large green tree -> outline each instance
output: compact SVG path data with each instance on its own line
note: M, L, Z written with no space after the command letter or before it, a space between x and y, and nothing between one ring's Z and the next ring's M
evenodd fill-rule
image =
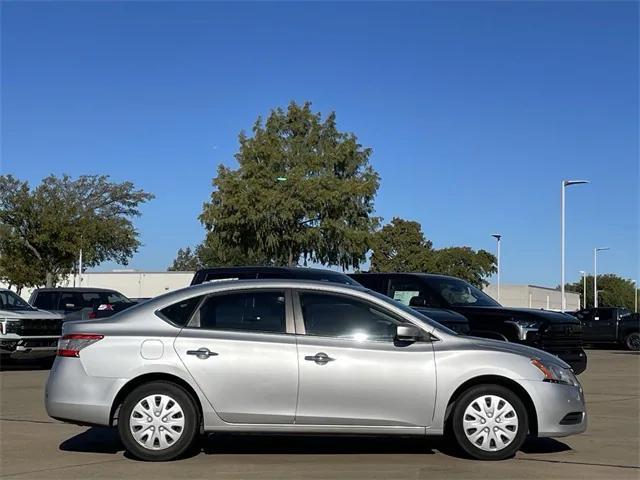
M203 244L197 251L201 264L220 265L255 263L283 265L296 265L299 261L358 268L369 248L369 240L379 221L373 214L373 201L378 188L379 177L369 164L371 149L362 146L354 134L338 130L334 112L325 117L312 111L310 103L298 104L292 101L286 110L279 108L272 110L265 121L258 117L251 134L240 133L236 169L220 165L213 181L214 190L200 217L208 233Z
M635 286L632 280L623 278L614 274L604 274L598 275L597 284L599 293L598 300L599 306L624 307L633 310L635 306ZM586 276L586 305L583 293L584 287L582 277L574 283L567 283L564 288L568 291L579 293L581 298L581 305L589 307L594 306L593 275Z
M140 215L139 206L154 197L150 194L138 189L131 182L111 183L108 176L96 175L80 176L76 180L66 175L60 177L48 176L36 187L31 189L27 181L22 181L10 175L2 175L0 181L0 279L18 287L27 286L54 285L60 275L74 270L80 249L83 250L84 266L91 267L109 259L125 265L139 246L138 233L133 226L132 217Z
M496 259L494 255L484 250L475 251L469 247L451 247L440 249L434 249L431 242L425 236L418 222L396 218L376 232L371 241L371 271L380 272L418 272L442 274L449 275L464 279L476 286L481 287L487 284L486 278L496 271Z
M432 246L432 242L426 239L418 222L395 217L372 236L371 243L371 270L379 272L412 272L427 271L432 268L434 257Z

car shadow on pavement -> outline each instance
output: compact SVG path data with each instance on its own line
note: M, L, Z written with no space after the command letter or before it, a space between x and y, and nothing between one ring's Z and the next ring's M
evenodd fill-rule
M66 451L88 453L99 453L114 454L125 450L119 439L118 433L115 428L101 427L92 427L83 432L62 442L59 446L60 450Z
M18 371L41 370L50 370L53 360L21 360L19 361L11 359L2 359L0 362L0 371Z
M465 458L452 444L442 437L425 438L421 437L369 436L286 435L230 434L225 433L204 435L198 443L186 456L191 457L201 453L215 455L280 454L316 454L414 454L418 455L433 454L437 451L456 458ZM124 450L115 428L99 427L92 427L77 435L66 440L59 445L60 450L73 452L115 454ZM520 451L527 454L555 453L571 450L569 446L559 441L549 438L528 438Z
M570 451L571 447L564 443L555 439L546 437L541 438L533 437L529 437L525 442L521 448L520 451L527 454L537 454L556 453Z

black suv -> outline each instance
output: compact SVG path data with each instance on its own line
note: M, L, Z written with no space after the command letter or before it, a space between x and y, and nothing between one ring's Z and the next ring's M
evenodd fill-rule
M295 279L304 280L325 281L349 285L360 286L357 282L353 280L348 276L340 272L322 269L295 267L252 266L248 267L231 267L209 268L198 270L194 275L191 285L195 285L211 281L235 280L250 279Z
M542 310L503 307L489 296L461 279L446 276L416 273L359 273L348 275L364 286L395 299L446 325L446 321L439 320L440 316L449 317L454 314L461 315L469 321L470 335L506 340L520 343L544 350L556 355L569 364L578 375L586 369L587 358L582 346L582 326L576 318L567 314Z
M96 288L59 287L61 288L40 288L33 291L30 297L29 303L36 308L62 314L64 315L64 320L79 320L83 319L108 317L135 304L134 302L115 290Z

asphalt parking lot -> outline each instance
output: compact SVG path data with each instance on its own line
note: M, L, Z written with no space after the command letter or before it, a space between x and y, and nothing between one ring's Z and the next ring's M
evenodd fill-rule
M4 478L83 478L143 478L272 479L293 478L316 479L352 479L391 478L395 479L478 478L640 479L640 354L622 351L590 350L589 369L580 377L586 392L590 424L586 434L566 438L529 440L515 458L501 462L479 462L456 457L440 439L398 438L217 435L203 439L201 452L178 462L155 464L136 461L126 457L114 431L106 428L89 428L63 424L47 417L43 403L43 390L48 370L34 370L29 366L7 366L0 373L0 476Z

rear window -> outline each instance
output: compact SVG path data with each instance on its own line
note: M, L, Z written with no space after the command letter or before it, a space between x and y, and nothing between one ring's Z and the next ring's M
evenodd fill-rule
M198 296L182 300L179 302L164 308L159 311L161 315L172 323L178 326L183 327L187 324L197 306L202 298L202 296Z
M58 308L58 292L38 292L35 297L34 306L39 309L46 310L54 310Z

